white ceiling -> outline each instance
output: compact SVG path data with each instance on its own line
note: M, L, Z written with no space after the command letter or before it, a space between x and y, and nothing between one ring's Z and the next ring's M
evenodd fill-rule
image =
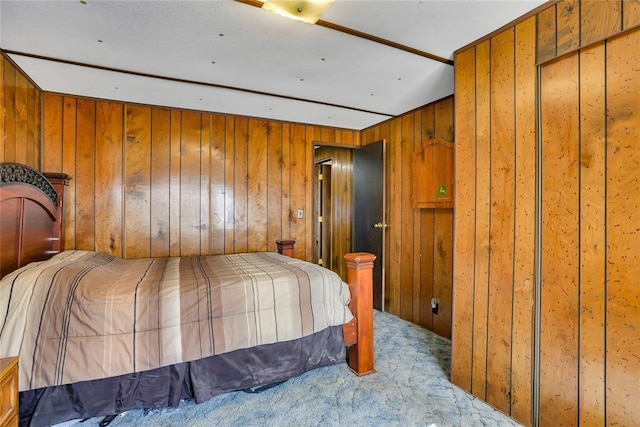
M324 27L290 20L247 4L231 0L197 1L88 0L84 5L78 0L17 1L0 0L0 47L42 90L81 96L340 127L359 130L444 97L453 94L453 66L393 47ZM454 51L497 29L545 2L541 0L443 0L401 1L337 0L324 15L322 20L410 47L452 61Z

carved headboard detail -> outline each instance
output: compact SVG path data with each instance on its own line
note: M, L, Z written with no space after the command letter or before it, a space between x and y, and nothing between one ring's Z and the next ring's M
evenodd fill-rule
M71 178L65 174L43 174L25 165L13 163L0 163L0 277L30 262L47 259L60 251L63 240L63 213L64 190Z

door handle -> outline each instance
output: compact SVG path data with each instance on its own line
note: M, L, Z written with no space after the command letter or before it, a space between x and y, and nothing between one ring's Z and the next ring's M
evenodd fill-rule
M374 228L379 228L381 229L386 228L389 226L386 224L381 223L383 222L379 222L373 225Z

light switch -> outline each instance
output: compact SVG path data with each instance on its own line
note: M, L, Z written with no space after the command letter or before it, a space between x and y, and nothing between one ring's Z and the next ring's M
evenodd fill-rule
M297 218L299 219L303 219L304 217L304 210L302 209L298 209L297 212Z

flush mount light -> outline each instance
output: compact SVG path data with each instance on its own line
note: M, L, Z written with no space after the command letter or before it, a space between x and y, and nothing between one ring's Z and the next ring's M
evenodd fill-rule
M289 18L302 21L307 23L314 24L318 21L323 13L327 10L334 0L265 0L263 3L262 8Z

